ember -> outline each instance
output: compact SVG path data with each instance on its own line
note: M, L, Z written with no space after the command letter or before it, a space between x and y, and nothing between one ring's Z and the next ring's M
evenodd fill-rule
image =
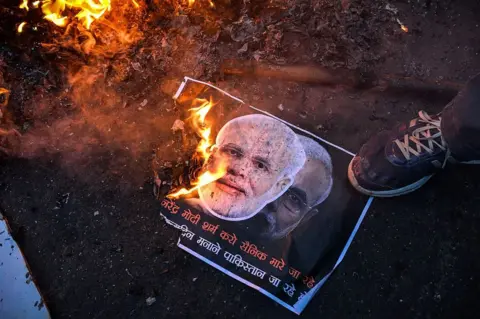
M22 33L23 31L23 29L26 24L26 22L21 22L17 29L18 34L19 33Z
M8 103L8 102L10 91L4 88L0 87L0 107L3 107L7 105ZM0 114L0 119L1 117L1 112Z
M397 18L396 20L398 24L399 24L402 31L406 33L410 32L409 31L408 27L406 26Z
M29 9L28 4L28 0L22 0L22 2L19 7L19 8L24 9L28 11Z
M201 140L198 145L194 157L197 157L205 163L207 163L212 151L213 142L211 138L211 127L204 121L208 113L215 104L213 102L211 97L210 100L198 98L191 103L194 105L200 104L200 106L189 109L192 114L188 121L191 121L192 125L196 132L201 138ZM222 177L226 174L226 166L221 162L218 167L215 168L213 172L207 170L198 177L197 180L191 183L194 187L188 190L183 188L167 196L171 198L177 198L181 196L189 194L210 183Z
M196 0L188 0L188 3L189 7L193 6ZM214 1L208 0L208 2L211 8L215 8L215 4L212 2Z

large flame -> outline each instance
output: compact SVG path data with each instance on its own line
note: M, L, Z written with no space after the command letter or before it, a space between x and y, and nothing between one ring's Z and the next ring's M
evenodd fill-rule
M214 105L211 97L208 101L207 99L197 98L191 103L194 105L200 104L200 106L189 109L192 114L190 118L192 125L201 138L196 150L196 155L203 159L204 163L207 162L211 154L213 142L211 135L211 127L205 121L207 114ZM181 196L189 194L202 187L223 177L226 173L226 165L222 162L217 164L214 172L207 170L198 177L197 180L191 183L194 187L190 189L183 188L178 191L168 195L169 198L177 198Z
M38 8L40 5L44 15L44 19L48 20L61 27L66 27L71 21L70 13L76 13L75 17L88 31L91 27L92 23L100 19L108 12L112 10L112 3L117 1L123 3L129 1L136 9L140 8L139 0L34 0L21 0L19 8L29 11L32 8ZM196 0L187 0L189 8L193 6ZM207 0L211 8L215 8L215 3L211 0Z
M32 7L38 7L40 3L44 16L44 18L52 22L58 26L65 27L70 21L68 14L67 9L76 13L75 17L81 22L86 29L90 29L93 22L100 19L106 12L111 10L112 0L45 0L41 1L36 1L32 2ZM28 11L29 9L29 0L23 0L19 7ZM137 8L139 8L139 3L135 0L131 0L131 3Z

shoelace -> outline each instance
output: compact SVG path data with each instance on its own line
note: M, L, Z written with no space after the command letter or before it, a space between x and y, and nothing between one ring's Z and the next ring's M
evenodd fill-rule
M418 122L426 124L405 135L403 141L399 139L394 141L404 156L406 160L410 160L412 153L414 156L418 156L424 151L432 154L437 147L446 152L446 156L441 168L444 168L450 155L450 151L442 135L440 126L441 118L435 119L431 118L425 111L419 111L419 118L412 123L411 126L416 125ZM412 143L415 148L411 147Z

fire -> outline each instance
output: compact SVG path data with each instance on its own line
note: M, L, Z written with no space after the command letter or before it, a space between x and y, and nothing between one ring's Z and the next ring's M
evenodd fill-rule
M3 107L7 105L8 103L10 92L10 91L4 88L0 87L0 96L4 96L2 97L4 98L0 99L0 107ZM2 114L0 110L0 112L0 118L3 116L1 116Z
M196 0L188 0L188 6L191 7L193 6ZM209 4L211 8L215 8L215 5L213 1L212 0L208 0Z
M68 21L68 17L63 15L63 13L67 7L80 10L75 17L89 30L92 22L102 17L107 10L111 10L111 0L99 0L98 2L93 0L45 0L42 5L42 10L45 15L44 18L54 23L59 26L66 26Z
M207 171L199 176L197 181L192 183L195 187L192 188L187 190L188 189L183 188L176 192L171 194L167 195L167 197L172 198L177 198L181 196L186 195L193 192L193 191L197 190L201 187L206 185L217 180L222 177L226 174L226 168L222 165L217 171L213 173L209 171Z
M139 8L141 6L134 0L132 0L132 2L136 8Z
M397 18L396 20L398 24L399 24L402 31L406 33L410 32L409 31L408 27L406 26Z
M42 1L34 1L32 4L35 9L41 4L42 11L44 15L44 19L48 20L59 26L63 27L67 26L70 21L69 17L66 11L67 8L78 13L75 16L82 24L86 29L90 29L93 22L100 19L107 12L111 10L112 6L112 0L44 0ZM23 0L19 7L28 11L29 9L29 0ZM136 0L131 0L131 3L137 8L141 7Z
M198 133L202 139L197 147L197 151L202 158L206 161L209 158L210 154L209 150L213 143L210 137L211 133L211 127L206 126L205 120L206 116L210 110L214 105L212 99L209 100L205 99L198 98L194 100L193 104L197 104L200 103L201 105L197 107L188 110L193 113L190 119L195 129Z
M29 9L28 4L28 0L22 0L22 2L19 7L20 9L24 9L28 11Z
M23 29L26 24L26 22L21 22L17 29L18 34L19 33L22 33L23 31Z
M211 128L205 121L207 114L215 104L213 103L212 98L208 99L198 98L191 104L196 105L200 104L200 106L189 109L192 114L190 119L194 128L201 138L196 150L196 155L203 159L204 163L206 163L211 154L213 142L211 135ZM226 166L224 163L220 163L214 172L206 171L199 176L197 180L191 183L194 187L188 190L183 188L176 192L168 195L169 198L177 198L181 196L189 194L203 186L215 181L222 177L226 174Z

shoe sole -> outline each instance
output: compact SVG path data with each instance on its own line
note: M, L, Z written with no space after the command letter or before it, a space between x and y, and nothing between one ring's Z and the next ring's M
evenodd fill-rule
M461 162L458 164L473 165L480 164L480 160L474 160L472 161L465 162Z
M427 176L411 184L397 189L385 191L376 191L368 190L360 186L355 177L351 166L353 161L351 161L348 168L348 177L352 186L358 191L363 194L370 196L385 198L394 197L404 195L412 192L418 189L424 185L433 175Z
M397 189L385 191L376 191L368 190L360 186L353 173L352 166L353 158L349 165L348 170L348 177L353 187L358 191L366 195L371 196L385 198L394 197L404 195L412 192L420 188L432 178L434 174L424 177L416 182L406 186ZM461 162L458 164L472 165L476 165L480 164L480 160L473 160L475 161Z

